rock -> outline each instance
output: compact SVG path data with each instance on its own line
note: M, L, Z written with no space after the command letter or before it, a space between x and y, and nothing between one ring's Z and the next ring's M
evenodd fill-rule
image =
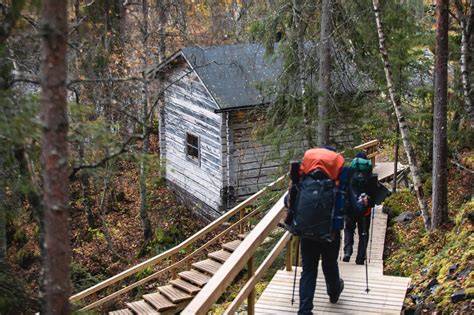
M436 306L435 302L434 301L430 301L432 302L428 303L427 307L429 311L432 311L430 312L434 311L434 310Z
M452 265L448 268L447 276L449 279L453 279L454 277L454 273L459 266L459 263L456 263Z
M469 212L467 215L467 217L471 223L474 223L474 212Z
M437 279L435 278L433 278L428 284L426 288L426 292L429 294L431 294L436 290L439 285L439 283Z
M456 303L465 299L466 299L466 295L464 290L462 289L455 291L451 296L451 301L454 303Z
M460 272L457 276L458 279L462 279L466 278L468 274L472 271L472 267L469 267L465 269Z
M414 219L414 214L410 212L403 212L398 216L394 218L394 221L401 223L408 222Z

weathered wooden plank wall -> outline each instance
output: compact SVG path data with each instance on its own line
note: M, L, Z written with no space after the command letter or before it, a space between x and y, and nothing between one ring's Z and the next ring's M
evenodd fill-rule
M160 135L165 135L160 140L162 153L166 166L166 179L175 186L179 187L185 192L192 195L213 209L220 209L221 205L222 170L221 126L222 126L221 114L215 114L214 110L217 106L194 72L190 72L190 67L183 63L172 68L172 72L167 77L168 82L173 82L177 79L182 78L172 85L165 93L165 103L162 113L163 117ZM186 158L186 132L199 136L200 158L199 164ZM204 215L211 218L219 214L215 213L205 213ZM210 211L208 208L202 211Z
M231 173L235 174L233 180L235 188L237 200L241 200L261 189L274 180L279 171L286 167L283 160L289 149L303 149L303 143L301 140L289 139L281 146L279 151L275 153L275 148L271 145L265 145L257 142L253 134L258 117L264 114L255 110L249 110L247 111L237 111L230 113L230 122L233 144L233 151L230 152L232 158Z

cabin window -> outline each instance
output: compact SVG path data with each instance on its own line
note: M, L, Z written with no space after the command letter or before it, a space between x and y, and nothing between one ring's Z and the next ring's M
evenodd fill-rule
M190 133L186 133L186 153L187 159L199 164L200 159L199 144L199 137L195 135Z

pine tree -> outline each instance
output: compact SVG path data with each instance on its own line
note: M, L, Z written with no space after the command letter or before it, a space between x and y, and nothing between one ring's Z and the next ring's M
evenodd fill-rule
M42 50L41 85L42 89L41 102L41 120L43 128L42 150L44 222L45 237L44 242L44 260L42 265L44 277L42 314L70 314L69 302L70 290L69 268L70 260L69 231L69 211L68 152L67 135L68 131L66 78L67 78L66 52L67 46L67 1L59 0L44 0L42 10Z

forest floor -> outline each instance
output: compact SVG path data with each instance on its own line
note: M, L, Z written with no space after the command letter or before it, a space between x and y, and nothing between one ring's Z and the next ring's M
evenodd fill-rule
M474 209L473 190L474 175L472 171L451 167L448 177L448 223L438 230L425 232L422 218L416 210L418 206L415 197L407 189L401 190L387 199L384 204L384 210L388 211L390 220L385 251L385 274L409 277L413 279L407 293L404 308L404 314L423 314L427 313L452 314L471 314L474 310ZM427 180L424 188L427 193L431 193L430 180ZM392 220L398 215L398 220Z
M194 215L191 210L181 204L172 192L168 190L158 177L159 171L151 171L147 185L148 194L149 216L153 230L153 237L147 248L143 251L144 236L140 216L139 172L138 163L132 159L124 158L117 163L117 168L108 185L105 201L101 202L104 190L91 188L88 197L93 215L95 226L89 224L85 213L84 198L80 194L80 186L78 182L71 182L71 217L70 226L72 292L76 293L131 267L177 244L195 233L208 223ZM27 205L20 211L8 233L8 251L7 256L15 279L26 291L29 296L33 297L32 306L36 304L41 264L39 244L39 229Z

